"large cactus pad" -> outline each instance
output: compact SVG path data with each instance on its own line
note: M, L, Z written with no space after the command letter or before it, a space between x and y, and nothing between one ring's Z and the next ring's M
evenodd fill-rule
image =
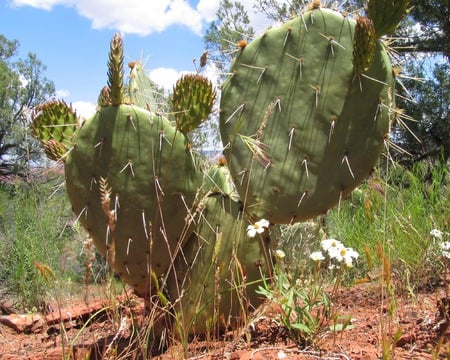
M391 66L383 45L377 41L369 69L365 72L355 71L353 63L361 63L361 59L353 59L353 46L355 21L332 10L319 8L307 12L295 19L268 31L243 48L234 63L229 77L224 84L221 100L220 129L226 157L239 194L249 214L258 219L265 218L274 223L287 223L304 220L325 212L351 192L370 172L380 155L388 129L393 106L393 79ZM354 54L370 53L359 50Z
M94 240L95 244L102 254L106 256L115 270L120 274L124 281L134 286L138 293L148 294L150 288L151 270L158 276L165 272L174 257L179 245L188 237L189 212L202 179L202 175L189 152L185 135L175 129L165 118L135 106L122 104L103 108L83 125L74 139L75 146L66 159L65 168L67 191L75 213Z

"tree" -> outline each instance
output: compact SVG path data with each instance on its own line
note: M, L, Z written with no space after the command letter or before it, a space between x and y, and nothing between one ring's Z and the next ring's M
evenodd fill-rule
M410 165L425 158L432 158L443 161L450 158L450 115L449 111L450 97L450 64L446 62L434 62L430 67L426 58L419 62L417 61L406 66L406 71L414 78L425 79L421 81L410 79L402 80L404 85L413 101L406 101L400 98L397 102L407 116L411 117L414 121L397 121L392 131L396 144L408 153L407 157L403 153L396 154L396 159L406 165Z
M206 45L206 49L209 51L211 59L215 62L217 67L222 70L227 67L239 48L238 45L241 40L246 41L254 36L254 31L250 24L250 19L244 7L239 1L221 0L217 14L217 20L210 23L209 27L204 38Z
M46 68L34 53L29 53L25 59L15 59L19 44L17 40L9 40L0 33L0 175L7 175L12 174L26 177L26 166L30 160L36 159L39 155L40 151L35 141L27 134L27 129L31 111L35 105L44 101L55 94L54 84L43 76Z
M432 54L443 54L449 61L450 57L450 9L448 0L431 0L427 1L419 0L410 0L411 9L410 18L413 22L413 26L419 31L411 31L411 27L406 27L400 28L398 32L403 40L403 51L411 51Z

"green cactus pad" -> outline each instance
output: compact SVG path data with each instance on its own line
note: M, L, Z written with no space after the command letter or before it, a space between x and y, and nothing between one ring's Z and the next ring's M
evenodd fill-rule
M205 176L203 188L207 191L214 193L218 192L227 196L231 198L236 201L240 200L228 168L226 165L226 161L224 157L221 157L218 162L218 163L210 167L208 171L205 174Z
M132 103L145 109L156 112L155 88L155 84L151 80L148 75L142 63L138 62L132 62L128 64L130 71L129 94Z
M134 286L137 292L149 296L151 276L149 272L154 271L157 277L166 271L180 245L190 236L189 224L191 219L188 209L193 206L197 192L202 180L202 175L189 152L187 138L173 127L165 118L133 105L122 105L102 108L80 128L74 140L75 146L66 159L65 168L67 192L75 213L82 224L88 231L100 252L109 259L110 264L124 281Z
M290 223L304 220L325 212L347 196L371 171L382 151L394 105L392 68L383 45L377 41L371 67L363 74L356 74L353 65L353 43L355 24L353 20L332 10L319 8L305 13L293 20L267 31L243 48L232 66L231 73L224 85L221 97L220 130L230 171L247 212L256 219L267 218L273 223Z
M67 105L64 101L57 100L53 100L44 103L36 107L33 114L33 120L31 125L32 135L42 143L47 156L53 160L60 160L72 146L72 139L78 128L78 118L72 107Z
M408 7L409 5L409 0L369 0L367 3L367 15L373 22L377 37L379 38L384 35L392 33L404 17L409 11Z
M174 86L173 93L171 99L171 104L178 130L182 131L185 134L199 127L201 123L205 121L212 111L212 107L216 98L216 94L210 81L202 75L196 74L186 74L181 77Z
M209 332L214 334L230 325L234 327L241 324L241 316L249 309L253 309L263 301L254 291L262 282L262 276L267 277L271 275L271 261L268 257L269 252L268 237L267 233L263 233L261 237L248 238L246 231L249 222L242 218L241 203L232 200L228 197L221 194L216 194L205 197L200 206L200 214L195 234L183 248L183 256L178 257L174 267L176 272L170 274L168 287L172 301L176 304L175 308L178 313L174 326L182 326L178 330L185 334L204 334Z

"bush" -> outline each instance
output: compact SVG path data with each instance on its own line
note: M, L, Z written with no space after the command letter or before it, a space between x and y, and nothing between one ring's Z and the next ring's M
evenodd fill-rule
M423 163L418 163L410 170L395 166L384 179L372 178L353 192L349 200L342 203L340 208L332 209L326 217L327 231L330 236L341 239L361 253L366 253L366 267L357 266L364 271L360 276L365 276L377 266L381 266L380 251L390 260L392 270L404 283L413 288L430 285L439 278L442 270L442 264L439 260L439 247L430 234L431 229L449 230L450 189L448 168L444 165L433 166Z
M75 234L70 224L73 219L70 208L63 189L54 191L54 187L63 182L63 178L59 176L48 181L37 181L30 185L23 182L18 182L10 184L0 184L0 260L2 265L0 269L0 281L6 286L7 290L17 302L17 306L25 310L40 307L44 304L49 290L57 279L80 278L82 267L77 258L81 248L81 241L73 241Z

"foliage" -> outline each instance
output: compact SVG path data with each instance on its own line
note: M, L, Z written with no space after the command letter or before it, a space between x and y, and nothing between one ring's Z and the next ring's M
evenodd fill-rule
M34 182L31 187L20 181L12 184L0 183L0 261L2 265L0 269L0 281L17 302L17 308L28 309L42 307L55 280L70 279L78 281L83 270L79 257L81 242L73 242L76 232L68 225L72 219L70 212L70 206L63 192L57 191L50 197L54 186L62 179L59 177L42 183Z
M35 105L42 102L55 93L54 84L43 75L46 68L34 53L29 53L25 59L16 59L16 54L19 44L16 40L11 41L0 34L0 175L14 174L25 176L27 169L26 164L37 157L40 153L37 142L28 135L26 129L28 124L30 112Z
M246 41L254 36L254 31L250 24L250 19L242 4L238 1L225 0L221 0L217 14L217 20L210 23L209 27L206 32L204 39L208 50L211 54L211 59L215 61L219 69L226 69L238 48L238 43L242 40Z
M382 258L379 254L380 250L390 258L392 263L391 267L406 285L412 288L433 286L442 269L441 264L437 261L439 249L431 240L430 230L437 228L448 232L450 225L450 196L449 173L447 165L434 165L421 162L414 165L411 171L398 166L390 170L385 180L375 177L354 191L350 199L328 213L325 219L328 235L344 239L359 252L366 254L365 267L360 267L360 277L370 277L383 269Z
M415 0L410 0L411 10L411 15L420 31L399 31L403 39L403 51L411 51L425 53L443 54L449 61L450 55L450 10L447 0L433 0L429 1Z
M414 121L397 121L392 130L392 135L396 142L407 154L401 153L396 156L397 160L409 165L424 158L429 157L445 162L450 156L450 94L448 90L450 86L450 62L436 62L430 65L428 59L405 66L405 70L412 78L402 79L403 85L408 90L409 96L415 101L406 101L399 98L399 105L403 108L406 115L416 120ZM417 82L417 78L422 80ZM406 125L410 130L406 129Z

